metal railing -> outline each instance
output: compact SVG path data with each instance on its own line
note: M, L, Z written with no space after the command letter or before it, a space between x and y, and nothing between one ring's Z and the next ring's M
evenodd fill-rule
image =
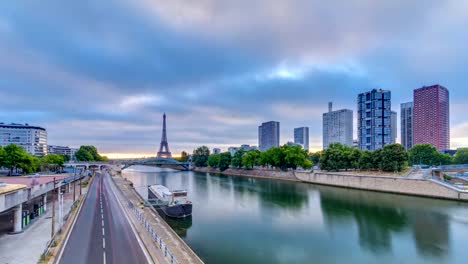
M171 264L178 264L179 262L177 261L172 253L167 246L163 241L160 236L156 233L152 227L138 208L130 201L128 201L128 205L130 209L134 212L137 218L143 225L152 238L164 254L165 257L168 258Z

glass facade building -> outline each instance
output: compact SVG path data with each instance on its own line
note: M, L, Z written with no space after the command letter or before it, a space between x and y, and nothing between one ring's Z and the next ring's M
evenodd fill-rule
M392 127L391 92L386 90L378 89L374 89L371 91L359 94L357 100L357 104L358 114L357 119L359 148L362 150L375 150L381 148L385 145L393 142L392 135Z
M39 157L47 155L47 134L46 129L36 126L31 126L27 124L14 124L16 123L8 124L0 123L0 146L6 146L10 144L15 144L22 147L26 151L31 154Z
M406 148L404 149L409 150L413 145L413 102L406 102L408 103L403 103L402 102L400 111L401 123L401 144Z
M309 128L307 127L300 127L298 128L294 128L294 143L296 144L300 144L303 148L304 149L308 151L309 149Z
M262 151L266 150L272 147L279 147L280 135L280 123L275 121L270 121L263 123L258 127L258 131L259 149Z
M329 111L323 114L323 148L326 149L330 144L335 143L340 143L345 145L352 146L353 144L353 111L348 109L344 109L333 111L332 107L332 103L330 101L329 106Z

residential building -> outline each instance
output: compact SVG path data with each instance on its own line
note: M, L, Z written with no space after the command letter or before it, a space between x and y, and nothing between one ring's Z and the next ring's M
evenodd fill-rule
M67 155L70 157L70 160L74 160L74 155L78 149L67 147L69 146L61 146L53 145L49 145L47 146L48 154L52 154Z
M308 151L309 149L309 128L307 127L300 127L298 128L294 128L294 143L299 144L306 150Z
M391 92L387 90L378 89L374 89L371 91L365 92L358 95L357 105L358 113L357 117L359 148L362 150L375 150L383 147L384 145L392 143L391 112Z
M279 147L280 135L280 123L275 121L269 121L261 124L258 129L259 149L262 151L266 150L272 147Z
M404 149L409 150L413 145L413 102L408 102L406 103L402 103L401 106L400 114L401 124L401 144L406 148Z
M213 148L212 153L215 154L220 154L221 153L221 149L219 148Z
M443 86L437 84L427 87L425 86L414 90L413 129L413 144L429 143L439 150L443 150L450 149L450 140L449 91Z
M356 148L359 148L359 141L357 139L353 139L353 145L352 146Z
M323 148L326 149L330 144L335 143L340 143L345 145L352 146L353 144L353 111L348 109L342 109L334 111L333 110L332 102L330 102L328 106L328 112L323 114Z
M38 126L31 126L28 124L18 124L12 123L10 124L0 123L0 146L6 146L10 144L15 144L22 147L26 151L31 154L39 157L47 155L47 133L46 129Z
M393 111L391 111L391 134L392 143L396 143L397 135L397 112Z
M231 156L235 156L233 155L241 148L235 147L229 147L228 150L229 153L230 151Z

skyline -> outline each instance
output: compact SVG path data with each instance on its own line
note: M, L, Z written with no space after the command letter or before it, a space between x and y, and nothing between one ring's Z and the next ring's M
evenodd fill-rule
M194 3L179 1L145 1L134 3L119 1L104 1L92 4L81 2L63 4L59 1L51 0L47 4L30 2L23 4L12 2L0 2L0 99L0 122L26 123L46 127L51 145L96 145L102 153L123 156L127 154L156 155L161 137L161 117L164 111L168 114L168 141L172 152L191 151L198 145L226 148L243 144L257 145L258 124L272 120L281 122L281 144L294 140L293 128L305 126L310 127L310 150L322 149L321 119L329 101L355 112L357 94L376 88L392 91L392 110L398 113L398 142L400 142L400 103L412 101L413 89L436 84L444 85L450 92L451 149L468 145L468 117L464 115L468 93L466 72L468 56L463 47L468 35L464 26L468 18L463 12L468 6L468 1L427 1L424 6L404 1L381 3L362 1L351 3L298 1L295 7L285 0L269 4L265 1L201 1ZM357 138L356 125L353 138Z

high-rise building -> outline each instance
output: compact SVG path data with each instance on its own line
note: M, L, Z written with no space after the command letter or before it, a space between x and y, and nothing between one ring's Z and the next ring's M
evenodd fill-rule
M261 123L263 124L258 127L259 149L262 151L266 150L272 147L279 147L280 131L280 123L275 121L268 121L270 122Z
M49 145L47 146L48 154L54 154L65 155L69 156L70 160L74 160L74 155L78 149L67 147L69 146L61 146L53 145Z
M396 143L397 135L397 112L393 111L391 111L391 130L392 136L391 134L392 143Z
M359 147L362 150L375 150L383 147L384 145L392 143L391 110L391 92L386 90L378 89L374 89L371 91L359 94L357 102L358 114L357 118Z
M439 150L444 150L449 149L450 145L449 105L449 91L444 87L439 84L420 88L414 90L413 128L413 140L414 144L429 143Z
M221 153L221 149L219 148L213 148L212 153L215 154L220 154Z
M401 143L408 151L413 145L413 102L408 102L406 103L402 103L401 106L400 114L401 124Z
M307 150L308 152L309 148L309 128L307 127L301 127L297 128L294 128L294 143L302 145L303 149Z
M39 156L39 157L47 155L47 134L46 129L36 126L31 126L27 124L17 124L13 123L9 124L0 123L0 146L6 146L10 144L15 144L22 147L24 150L33 155Z
M335 143L340 143L345 145L352 146L353 144L353 111L348 109L344 109L333 111L332 107L332 103L330 101L328 112L323 114L323 148L326 149L330 144Z

